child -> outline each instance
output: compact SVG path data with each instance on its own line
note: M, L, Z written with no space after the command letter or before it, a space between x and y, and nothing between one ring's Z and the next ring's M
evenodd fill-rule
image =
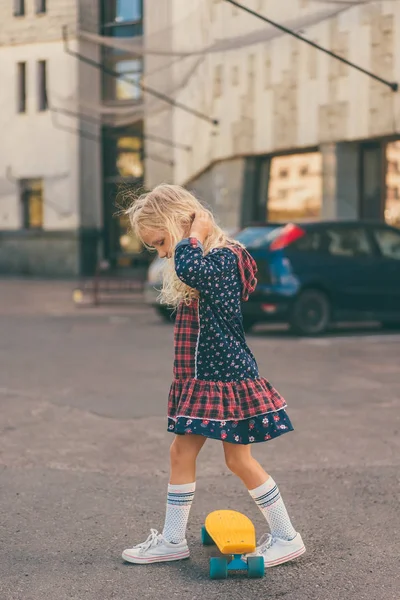
M268 522L271 533L265 536L255 553L263 555L266 567L278 565L298 557L306 551L300 533L294 529L276 484L251 454L251 443L268 441L294 429L285 410L285 401L266 379L260 377L255 359L246 343L242 324L241 301L247 299L256 287L256 265L244 247L227 237L216 224L211 213L203 208L197 199L185 189L172 185L161 185L137 199L127 211L134 231L146 246L156 249L160 257L169 258L163 281L162 298L165 303L176 306L174 380L170 390L168 408L168 430L175 435L170 451L170 475L165 523L162 534L153 529L146 541L124 551L122 557L129 562L143 564L189 558L189 550L185 537L188 518L196 487L195 476L196 459L207 438L222 440L227 467L241 479Z

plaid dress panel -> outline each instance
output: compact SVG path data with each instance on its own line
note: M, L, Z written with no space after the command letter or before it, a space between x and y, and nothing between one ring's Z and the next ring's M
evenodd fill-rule
M197 342L199 329L198 310L198 301L194 299L189 306L181 302L177 310L174 334L175 357L174 362L174 378L179 379L185 379L195 377L196 346Z
M170 391L168 417L175 419L182 416L190 418L225 420L241 420L276 411L286 407L286 402L273 386L264 378L244 380L240 382L213 382L194 379L188 380L175 380L172 384Z

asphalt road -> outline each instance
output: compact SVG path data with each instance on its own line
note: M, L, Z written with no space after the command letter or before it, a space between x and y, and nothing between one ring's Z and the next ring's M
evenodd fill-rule
M135 600L160 598L207 599L363 600L400 600L399 542L400 384L400 335L371 331L345 331L318 339L297 340L284 331L259 331L248 338L262 372L285 395L296 432L255 448L255 454L277 481L294 523L306 542L307 552L299 561L268 570L265 580L249 580L239 576L216 582L208 579L208 558L214 551L200 545L199 532L207 512L221 507L244 511L254 520L259 536L266 530L264 521L240 482L225 469L220 443L208 440L199 458L197 490L188 529L191 560L178 563L146 566L125 565L120 557L121 550L146 538L151 527L162 528L168 475L168 449L173 437L166 430L166 402L172 367L172 328L140 304L126 308L73 309L63 286L47 291L43 300L34 285L22 289L18 283L0 282L0 400L1 404L0 467L1 508L0 531L0 600Z

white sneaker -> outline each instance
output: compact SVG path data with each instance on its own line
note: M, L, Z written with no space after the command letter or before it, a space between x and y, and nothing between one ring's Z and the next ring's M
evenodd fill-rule
M121 557L128 562L138 564L146 564L158 562L174 561L188 558L190 554L186 540L177 544L171 543L164 539L162 534L158 533L156 529L151 529L151 533L145 541L129 549L124 550Z
M293 540L289 541L274 537L269 534L265 534L260 540L259 545L254 553L248 554L245 556L263 556L265 565L267 567L271 567L279 565L297 558L305 553L306 549L300 534L298 532Z

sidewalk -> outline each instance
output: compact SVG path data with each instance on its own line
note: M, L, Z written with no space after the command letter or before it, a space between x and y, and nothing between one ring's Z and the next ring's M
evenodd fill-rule
M99 306L94 306L89 303L79 306L74 303L74 292L79 286L79 280L47 280L25 279L12 279L0 278L0 315L78 315L82 313L86 314L129 314L137 306L144 306L143 294L139 292L126 295L124 299L101 298Z

